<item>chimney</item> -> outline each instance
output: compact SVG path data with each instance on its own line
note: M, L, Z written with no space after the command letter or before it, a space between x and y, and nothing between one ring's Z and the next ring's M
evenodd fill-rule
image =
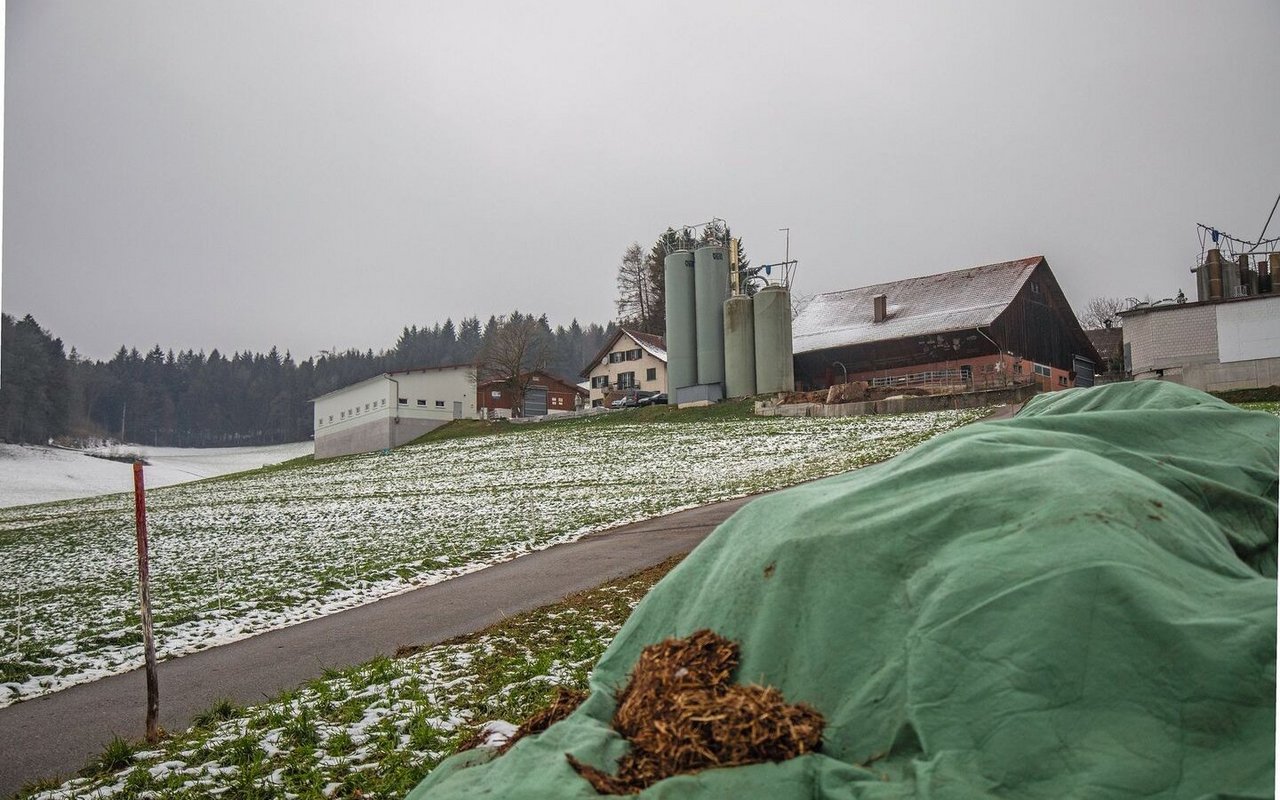
M873 322L883 322L887 316L887 296L884 294L878 294L873 296L874 313L873 318Z

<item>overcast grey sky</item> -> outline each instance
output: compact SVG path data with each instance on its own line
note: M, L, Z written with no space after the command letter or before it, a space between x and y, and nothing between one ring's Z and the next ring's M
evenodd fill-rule
M7 15L2 309L35 319L89 357L107 357L120 346L292 351L299 360L331 347L391 347L403 326L511 311L546 312L554 325L612 318L617 261L633 239L648 245L664 227L725 217L755 263L782 260L784 226L791 228L797 293L808 294L1044 253L1074 305L1099 295L1164 297L1195 288L1188 271L1199 252L1196 221L1248 238L1257 236L1280 185L1280 2L655 3L129 2L9 0Z

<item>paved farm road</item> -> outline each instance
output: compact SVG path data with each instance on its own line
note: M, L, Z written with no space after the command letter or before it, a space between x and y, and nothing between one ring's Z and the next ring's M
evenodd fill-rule
M711 530L750 499L744 497L632 524L534 553L471 574L343 612L159 664L161 727L176 731L186 729L192 717L223 697L242 705L258 702L320 675L324 668L355 665L408 644L431 644L479 630L511 614L550 604L568 595L641 570L695 547ZM0 709L0 797L8 797L29 781L73 773L97 755L114 734L139 740L144 732L145 678L140 669Z

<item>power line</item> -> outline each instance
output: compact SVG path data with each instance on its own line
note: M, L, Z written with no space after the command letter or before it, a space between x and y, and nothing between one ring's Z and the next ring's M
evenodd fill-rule
M1261 244L1277 207L1280 206L1280 194L1278 194L1275 202L1269 214L1262 230L1258 237L1259 241L1247 252L1251 253L1258 248Z

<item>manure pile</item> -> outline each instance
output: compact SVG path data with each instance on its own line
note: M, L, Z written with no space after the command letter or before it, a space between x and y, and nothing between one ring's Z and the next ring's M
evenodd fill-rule
M815 750L819 746L824 722L821 713L803 704L787 704L776 688L730 683L740 658L738 644L705 629L683 639L670 639L644 648L626 686L621 693L612 726L628 740L632 749L618 762L617 775L610 775L566 755L571 765L603 795L634 794L667 777L713 768L786 760Z

